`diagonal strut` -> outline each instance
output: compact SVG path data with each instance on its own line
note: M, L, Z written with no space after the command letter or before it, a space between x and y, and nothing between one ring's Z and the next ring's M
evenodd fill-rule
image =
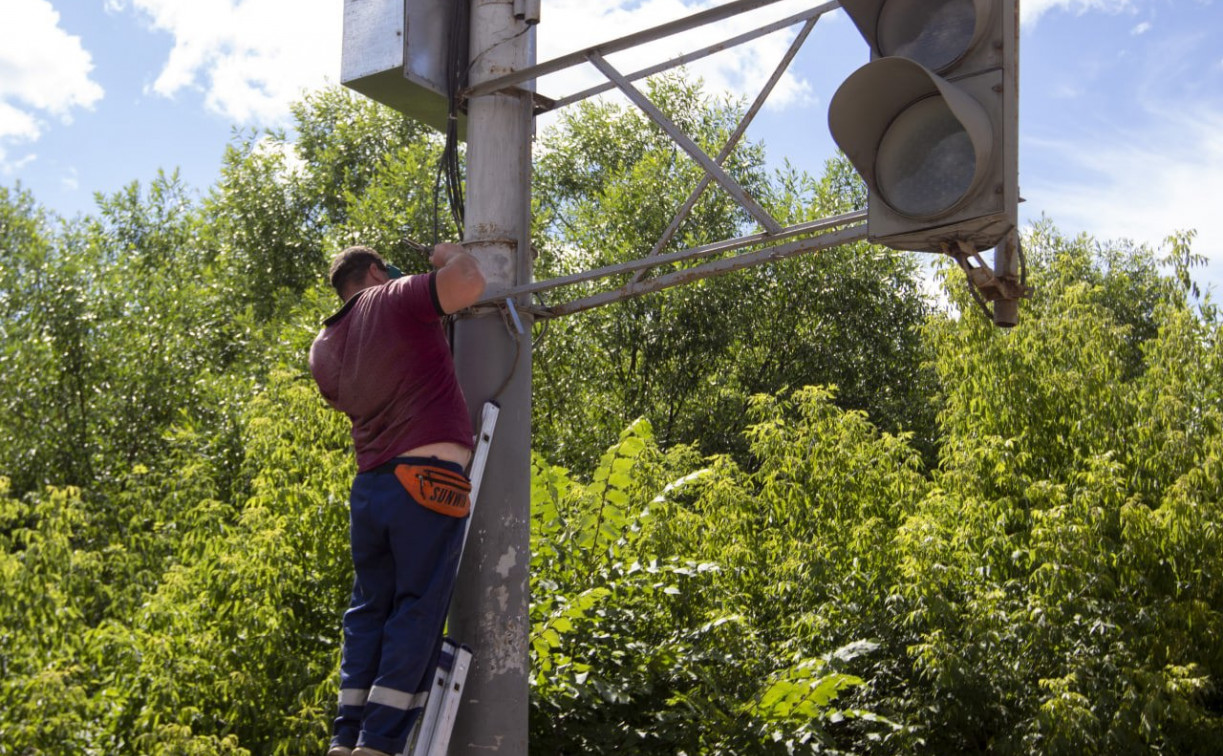
M768 81L743 117L719 154L714 160L720 167L737 146L747 129L806 40L820 16L816 16L808 19ZM660 254L689 215L712 181L710 174L705 174L687 199L648 255L652 257ZM635 281L644 277L645 271L640 271L634 276Z
M669 135L675 143L683 149L747 211L765 228L772 233L779 233L783 227L762 207L745 192L743 188L647 98L629 82L597 52L591 52L588 59L632 101Z

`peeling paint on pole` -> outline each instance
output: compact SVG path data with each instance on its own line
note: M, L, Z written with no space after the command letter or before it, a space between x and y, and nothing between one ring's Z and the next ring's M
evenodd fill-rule
M499 238L493 229L487 229L485 240L464 242L464 247L475 257L486 280L486 297L495 297L498 292L504 291L514 286L517 279L517 252L518 244L516 239Z
M499 561L496 572L504 578L508 578L511 570L517 562L517 551L512 545Z

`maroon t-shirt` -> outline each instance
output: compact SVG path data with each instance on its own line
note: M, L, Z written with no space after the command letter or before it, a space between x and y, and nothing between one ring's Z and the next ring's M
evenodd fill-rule
M465 400L455 376L451 353L441 324L442 311L437 299L434 273L399 278L361 291L329 318L311 346L309 366L325 400L350 416L359 472L367 471L388 461L399 453L427 444L450 441L472 449L473 434Z

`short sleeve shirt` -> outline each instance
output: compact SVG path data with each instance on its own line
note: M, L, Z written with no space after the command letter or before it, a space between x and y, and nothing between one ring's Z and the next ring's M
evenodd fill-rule
M358 292L334 315L327 320L311 346L309 359L311 371L325 400L350 416L359 472L372 469L413 448L439 442L451 442L473 448L472 428L465 399L456 379L452 357L442 324L442 311L436 295L435 273L400 278Z

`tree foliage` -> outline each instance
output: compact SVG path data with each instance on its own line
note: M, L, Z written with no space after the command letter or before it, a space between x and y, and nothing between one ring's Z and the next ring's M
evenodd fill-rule
M614 435L595 435L591 427L612 434L638 416L648 417L664 445L693 442L706 452L746 452L738 430L750 395L813 384L837 384L842 407L870 410L886 428L914 428L927 438L933 426L933 410L921 400L927 385L917 328L926 312L913 259L857 244L681 287L661 296L638 298L550 325L537 352L535 422L542 451L559 462L587 470ZM536 189L541 276L565 274L640 257L650 251L704 174L655 124L633 109L603 103L580 105L541 140ZM799 223L852 209L863 201L862 193L836 194L852 171L846 162L833 162L822 180L787 169L772 175L765 169L763 145L746 143L731 153L724 168L782 222ZM698 85L665 77L649 86L650 98L710 154L718 154L738 122L743 107L704 96ZM696 247L753 231L752 219L716 184L705 191L663 252Z
M1036 290L1015 330L998 331L975 312L956 270L945 280L946 310L923 302L915 261L861 243L685 287L551 324L538 350L532 483L531 727L533 752L699 754L879 753L1214 754L1223 738L1223 355L1218 310L1195 282L1192 234L1175 234L1161 249L1062 236L1048 220L1024 230L1028 280ZM304 356L318 324L337 304L322 278L329 254L354 241L370 241L409 271L426 266L401 240L451 234L432 209L438 137L338 89L309 95L297 107L294 133L236 134L217 183L199 199L171 173L98 199L96 212L65 222L17 186L0 193L0 754L100 753L298 756L322 751L336 693L340 615L348 594L345 494L354 468L345 417L326 408L309 379ZM540 138L535 236L541 276L639 257L667 225L700 174L649 122L619 106L584 105ZM802 221L862 206L861 186L841 160L819 177L764 168L764 145L745 144L727 165L782 220ZM653 82L650 95L713 154L737 121L739 104L708 99L697 86L676 77ZM751 220L711 187L672 244L688 247L751 230Z

